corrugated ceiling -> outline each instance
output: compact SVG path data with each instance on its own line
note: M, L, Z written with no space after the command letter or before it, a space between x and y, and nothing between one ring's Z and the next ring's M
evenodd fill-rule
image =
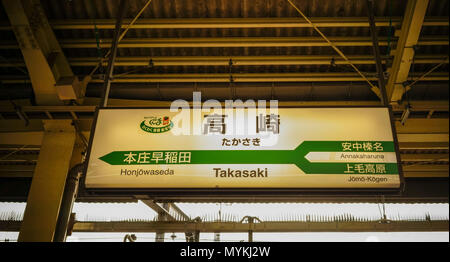
M139 19L210 18L285 18L300 17L286 0L153 0ZM290 56L327 55L339 57L331 47L213 47L149 48L119 48L117 57L136 57L209 56L270 56L277 55ZM125 38L147 38L151 39L166 38L218 38L241 37L319 37L312 28L195 28L186 29L130 29ZM279 99L356 100L374 100L378 99L370 90L368 85L348 93L352 86L365 84L357 80L357 83L343 82L329 83L315 83L294 82L290 84L273 82ZM64 0L42 0L42 4L49 21L75 19L90 19L94 25L102 19L115 19L119 1L109 0ZM300 1L293 1L308 17L368 17L364 0L312 0ZM121 98L121 93L127 98L163 99L188 98L196 83L159 84L131 84L137 88L125 89L127 85L115 83L112 90L116 87L123 91L112 92L112 97ZM353 72L350 66L342 65L332 68L328 65L247 65L232 67L232 73L286 73ZM134 72L145 74L230 73L228 66L208 66L157 66L151 69L133 66L115 66L115 74ZM433 88L428 88L427 82L422 82L409 92L409 98L420 99L437 99L448 98L448 81L433 83ZM395 18L403 16L407 1L382 0L374 2L375 17ZM259 87L268 85L240 83L235 91L238 98L267 98L274 95L271 87ZM370 37L369 27L322 27L321 31L328 37ZM91 29L59 29L54 31L59 41L70 39L95 39L95 31ZM425 18L448 17L449 0L430 0ZM198 83L199 88L209 89L204 91L208 97L221 99L229 97L230 91L225 84L217 84L218 88L210 89L205 83ZM80 57L99 57L96 48L68 48L63 50L68 59ZM428 45L418 47L417 56L427 54L448 56L448 45ZM423 26L420 37L448 35L449 26ZM372 55L372 46L345 46L339 48L347 55ZM125 17L133 18L145 4L146 0L127 0L128 5ZM392 40L391 50L395 48L396 37L392 35L394 31L385 26L377 28L379 38L388 37ZM0 50L0 56L10 60L21 59L20 50ZM82 77L91 71L93 67L81 66L73 66L74 73ZM0 74L9 76L22 74L17 69L0 67ZM414 72L425 72L435 65L418 63L413 66ZM112 39L112 29L99 29L100 40ZM375 73L375 64L362 64L357 66L362 72ZM12 31L1 30L0 37L6 40L15 40ZM88 95L97 95L99 84L89 84ZM0 22L8 24L7 17L1 5L0 10ZM440 67L435 71L448 73L448 64ZM18 90L28 90L31 85L18 84ZM381 46L380 50L383 55L388 55L388 46ZM102 54L108 52L104 47Z

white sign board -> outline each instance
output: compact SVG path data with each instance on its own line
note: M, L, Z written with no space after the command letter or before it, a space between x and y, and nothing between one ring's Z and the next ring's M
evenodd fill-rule
M227 188L323 189L400 188L400 179L389 114L387 108L279 108L277 114L267 112L237 116L235 108L220 115L201 112L201 122L195 124L193 113L180 121L180 114L166 109L99 109L89 153L85 187L93 189L204 189ZM202 131L198 134L176 134L177 127L184 122L191 130L196 128ZM232 132L244 127L238 122L245 123L247 135L236 135Z

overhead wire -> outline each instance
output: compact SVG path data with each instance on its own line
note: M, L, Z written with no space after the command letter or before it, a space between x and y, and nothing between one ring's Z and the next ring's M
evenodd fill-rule
M231 99L234 99L235 93L234 93L235 91L233 83L234 83L233 72L233 61L230 57L229 62L229 88L230 86Z
M0 158L0 160L2 160L6 159L10 156L22 150L26 147L28 146L26 145L24 145L18 149L13 151L6 155Z
M443 61L440 63L436 65L432 68L423 74L415 80L412 83L407 85L409 89L411 86L422 80L428 75L438 68L444 64L449 63L449 56L445 57ZM410 90L405 90L408 91Z
M128 31L131 27L137 20L141 15L147 7L148 7L152 0L148 0L146 4L144 6L132 20L129 24L127 24L124 30L119 36L117 44L118 43L125 37L125 36ZM103 60L107 58L108 58L111 53L111 49L109 49L109 50L101 60L100 58L100 60L95 67L91 72L89 75L92 76L96 71L103 63Z
M96 25L95 20L94 21L94 31L96 40L97 54L98 58L100 62L99 66L100 68L100 72L103 76L104 70L103 61L103 57L102 50L100 46L100 42L99 31Z
M392 0L389 0L388 10L389 14L389 21L388 34L387 45L387 49L386 56L388 57L390 56L391 46L392 28Z
M409 166L425 165L429 165L437 162L442 161L442 158L432 158L431 160L427 161L420 161L419 163L419 161L411 163L406 163L402 165L408 166L411 167Z
M144 69L148 69L148 65L147 67L141 67L130 70L120 74L116 74L115 77L119 77L127 75L133 73L140 72L138 71L143 71Z
M330 46L348 63L369 85L374 93L379 97L381 97L380 89L373 84L372 84L368 78L350 61L341 50L334 45L318 28L314 23L313 24L309 18L305 15L301 11L295 4L293 4L291 0L287 0L292 7L310 24L313 28Z

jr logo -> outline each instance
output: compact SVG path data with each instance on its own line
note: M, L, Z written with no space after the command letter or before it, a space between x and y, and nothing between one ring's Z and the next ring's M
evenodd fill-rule
M154 133L163 133L169 131L173 126L173 124L169 117L170 116L158 117L150 116L152 117L145 117L145 120L142 121L140 125L141 129L145 131L145 132Z

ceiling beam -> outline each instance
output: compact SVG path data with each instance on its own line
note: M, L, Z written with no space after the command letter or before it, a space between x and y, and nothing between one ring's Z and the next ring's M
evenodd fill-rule
M404 143L410 142L414 142L418 141L423 142L445 142L449 143L449 134L448 132L446 133L437 133L439 134L431 133L427 133L407 134L397 134L399 142L406 142Z
M405 88L403 84L408 78L410 69L415 52L413 46L420 45L420 41L419 37L428 5L429 0L409 0L407 4L402 23L400 35L397 43L393 62L386 88L389 101L394 103L402 99Z
M30 1L13 1L3 0L3 5L13 28L18 44L16 47L21 49L32 84L37 104L55 105L62 104L58 97L55 86L58 75L73 74L67 61L61 62L65 59L52 31L48 30L49 26L41 7L39 3L34 3ZM55 66L53 71L53 65L50 65L48 59L52 55ZM34 20L30 22L28 16L39 17L38 22Z
M406 178L424 178L428 177L439 178L448 178L449 176L448 171L449 173L448 168L447 170L441 171L403 171L403 176Z
M0 177L3 178L18 178L33 177L33 174L36 166L34 165L13 164L4 164L0 165Z
M3 0L4 7L12 26L17 41L15 47L21 50L32 85L35 97L36 103L43 105L59 105L63 104L63 100L77 99L83 96L87 83L86 78L83 82L78 81L78 77L74 75L69 64L53 31L49 24L43 8L38 0L31 0L13 1Z
M190 216L189 216L185 213L174 203L168 203L170 207L170 210L172 210L176 213L179 218L179 220L183 220L187 221L191 220Z
M119 44L118 48L158 48L193 47L279 47L324 46L330 46L322 38L318 37L223 37L219 38L155 38L123 39ZM328 39L337 46L372 46L372 41L370 37L331 37ZM63 48L97 48L95 39L61 39L61 44ZM420 39L417 44L420 45L448 45L449 41L448 36L428 36ZM109 48L111 45L111 39L103 39L100 44L100 48ZM380 46L388 46L388 41L386 37L380 37L379 42Z
M325 215L321 216L310 215L312 221L270 221L257 223L253 223L251 226L247 223L226 221L222 222L189 222L181 221L177 222L153 221L138 222L124 221L99 222L91 221L75 221L73 229L73 232L156 232L160 231L169 232L191 232L198 231L204 233L213 233L217 232L228 233L247 232L250 228L254 232L357 232L416 232L449 231L449 220L426 220L425 217L421 219L417 218L412 221L406 220L391 220L384 222L363 218L352 218L349 216L329 216ZM7 231L12 232L20 230L21 221L0 221L0 231Z
M332 73L237 73L233 74L233 81L236 82L330 82L334 81L339 82L354 81L365 81L357 73L337 72ZM161 83L166 82L230 82L230 75L223 73L216 73L214 74L140 74L116 75L112 82L119 83L133 83L144 82L146 83L157 82ZM426 81L448 81L448 73L442 72L444 73L433 73L428 75L423 79ZM376 73L364 73L369 81L377 81ZM103 80L98 76L94 76L91 82L94 83L103 83ZM6 83L18 80L2 80ZM421 73L415 73L413 76L419 75Z
M176 221L177 219L173 216L170 214L169 210L166 209L154 201L149 199L144 199L145 196L138 196L136 197L153 210L159 215L160 215L164 216L167 220L172 221Z
M421 178L432 177L436 178L441 177L449 177L449 166L447 162L447 164L439 165L419 163L413 163L415 164L403 165L402 166L403 174L405 178ZM448 158L447 161L448 163Z
M276 28L311 27L309 23L299 18L188 18L166 19L146 19L140 18L129 29L180 29L213 28ZM367 17L314 17L310 19L317 27L368 27ZM90 19L66 19L62 20L50 20L50 24L54 30L77 30L81 29L90 30L94 30L94 22ZM424 26L449 26L449 17L427 17L424 22ZM114 29L114 19L96 19L95 24L98 29ZM375 17L376 26L381 27L386 27L390 26L390 21L389 17ZM391 17L391 25L396 27L401 25L401 17ZM11 30L11 26L7 24L0 24L0 30ZM130 23L132 19L125 19L122 28L126 28Z
M234 82L252 83L265 82L366 82L358 74L354 73L341 72L327 73L322 73L232 73ZM231 75L223 73L204 74L198 73L185 73L181 74L177 73L175 74L138 74L116 75L112 82L115 83L199 83L228 83ZM0 80L4 84L20 84L29 83L30 81L27 77L5 76ZM449 81L448 73L444 72L436 72L430 74L423 78L424 81ZM102 75L94 75L90 83L103 83ZM370 81L378 81L374 73L365 72L366 78ZM416 77L422 73L420 71L410 75L410 77Z
M158 203L150 199L148 199L148 197L144 195L136 195L135 197L141 201L156 212L159 215L170 221L189 221L190 217L186 214L174 203L165 203L161 205ZM166 206L167 208L164 207Z
M219 57L215 56L184 56L182 57L121 57L117 58L116 63L117 66L149 66L150 58L155 66L201 66L205 65L222 66L229 66L229 60L232 59L233 66L269 65L330 65L332 59L334 59L335 65L346 64L348 63L340 57L332 56L228 56ZM445 55L424 55L416 57L415 62L420 64L437 63L442 62L442 60ZM87 57L83 58L77 58L69 59L72 66L91 66L98 63L98 58L92 58ZM355 64L374 64L373 56L348 56L349 60Z
M400 150L448 150L449 148L449 142L399 142L399 146Z
M292 221L268 222L254 223L251 228L253 232L375 232L379 231L383 232L420 231L448 231L448 220L431 222L427 221L392 221L389 223L381 223L378 221L340 221L321 222ZM202 232L248 232L249 228L249 223L231 222L207 222L193 223L179 222L175 223L171 222L143 222L142 225L132 224L127 224L121 223L122 227L117 223L102 223L95 227L92 222L81 222L75 224L74 231L87 232L82 229L94 228L101 232L110 232L115 229L119 228L124 229L128 227L127 232L139 232L143 229L161 230L169 232L187 232L196 230ZM320 220L320 216L317 216L316 220Z
M273 82L366 82L358 74L354 73L342 72L327 73L322 73L232 73L234 82L250 83ZM173 74L138 74L116 75L112 82L115 83L199 83L228 83L231 75L223 73L201 74L203 73L182 73L184 74L175 73ZM447 72L437 72L426 75L423 79L425 81L449 81L449 76ZM4 84L20 84L29 83L30 81L27 77L5 76L0 80ZM102 75L94 75L90 83L103 83ZM365 72L366 78L370 81L378 81L374 73ZM416 72L409 77L418 77L422 72Z
M208 38L199 38L128 38L124 39L119 43L118 48L172 48L193 47L197 48L202 47L315 47L330 46L320 37L230 37ZM337 46L372 46L372 41L370 37L330 37L329 40ZM60 39L61 48L97 48L97 44L95 39ZM449 40L448 36L423 36L416 44L425 46L432 45L443 45L445 46L449 44ZM0 45L0 49L18 49L17 43L12 41L3 41ZM111 39L102 39L99 45L102 48L111 48ZM387 37L379 37L379 46L388 46L388 41ZM391 42L392 45L397 42Z
M43 135L44 135L43 131L36 131L32 132L0 132L0 144L5 145L27 145L40 146L42 143Z
M279 107L318 107L325 106L329 107L336 106L380 106L380 101L279 101ZM441 100L421 101L414 100L410 101L411 111L427 111L431 110L448 112L450 109L450 105L448 100ZM110 103L109 106L116 106L121 107L125 106L148 107L154 107L158 108L163 107L170 107L172 101L156 101L142 100L120 99L110 99ZM94 98L90 97L85 99L85 105L98 105L98 98ZM399 112L405 110L405 105L401 104L391 106L393 110ZM29 107L23 107L24 111ZM192 106L192 102L188 103ZM410 121L407 121L408 126Z
M416 154L412 153L408 153L406 154L401 154L400 157L401 161L406 162L415 162L415 161L419 162L423 162L442 161L449 161L449 155L448 153L444 154L435 154L431 153L427 154L420 154L422 153Z
M447 176L448 176L449 166L450 165L446 164L439 165L435 164L427 165L419 163L418 164L404 165L403 166L404 171L407 172L409 171L414 172L418 172L422 171L425 172L436 171L440 171L447 172Z
M53 112L66 113L67 117L70 112L83 113L89 112L93 113L98 103L98 98L86 98L85 105L79 106L37 106L25 105L21 107L23 113L38 113ZM379 106L379 101L279 101L279 107L294 107L298 106L317 107L325 106L329 107L334 106ZM398 125L396 129L401 131L406 129L415 131L412 133L423 132L420 130L432 128L439 128L443 127L448 129L448 119L428 119L425 126L421 119L411 119L406 120L405 125ZM151 108L170 107L171 101L128 100L126 99L111 99L111 107L118 106L142 107L145 106ZM412 100L410 103L412 111L449 111L450 107L448 100L434 101L422 101ZM22 131L30 131L29 128L34 122L30 118L30 123L27 128L21 120L5 120L0 120L0 132L5 132L10 129L6 127L22 125L23 127ZM0 112L5 113L16 113L14 107L10 105L1 105ZM399 112L404 111L404 106L400 105L394 105L392 110ZM44 120L49 118L40 118ZM14 125L12 121L16 122ZM86 118L91 119L92 117Z
M348 63L340 57L326 55L307 55L303 56L164 56L166 57L155 56L117 57L113 66L149 66L150 58L154 66L229 66L229 60L232 59L233 66L248 66L271 65L330 65L332 59L334 59L334 63L338 65L344 65ZM97 57L73 57L68 59L71 66L86 67L96 66L99 60ZM417 55L415 58L415 63L420 64L434 64L442 62L446 54L440 55ZM354 64L375 64L373 56L367 55L351 55L347 58ZM0 67L21 66L25 66L24 62L19 60L15 61L0 61ZM382 59L382 63L386 63L387 55ZM102 65L106 66L108 62L104 61Z
M441 133L449 133L449 118L430 118L432 119L424 118L410 118L402 125L400 121L396 121L396 127L397 133L402 134L409 134L414 135L422 133L436 134L438 135Z

